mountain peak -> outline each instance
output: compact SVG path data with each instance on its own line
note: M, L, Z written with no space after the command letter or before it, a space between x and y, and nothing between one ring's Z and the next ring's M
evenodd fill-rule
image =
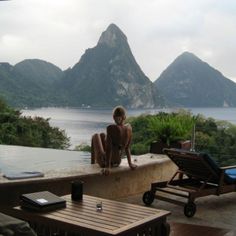
M11 65L7 62L0 62L0 70L1 68L9 70L12 69L13 66Z
M127 38L123 32L121 31L119 27L112 23L108 27L102 34L99 39L98 44L105 44L109 46L110 47L115 47L121 43L122 42L128 43L127 42Z
M62 86L68 93L72 102L72 106L108 107L113 107L120 104L129 108L152 108L164 103L163 99L146 75L141 70L134 57L128 44L127 38L119 28L115 24L111 24L102 34L97 45L93 48L86 50L80 61L65 75Z
M186 51L184 52L179 56L190 57L196 57L196 55L190 52Z
M212 107L235 106L236 102L235 91L236 93L236 85L231 81L223 76L219 71L215 69L192 53L184 52L173 61L154 83L169 101L173 105L188 107Z
M184 52L175 59L175 61L179 61L180 60L186 62L191 62L196 61L201 62L203 61L194 54L190 52L186 51Z

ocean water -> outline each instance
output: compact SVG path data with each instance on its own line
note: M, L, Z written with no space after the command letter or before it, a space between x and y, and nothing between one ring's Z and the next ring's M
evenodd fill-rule
M113 123L112 116L112 110L106 110L98 109L100 110L90 109L83 109L61 108L41 108L37 109L29 109L21 111L23 116L40 116L44 118L50 118L50 124L64 130L70 139L71 144L70 149L74 149L76 145L85 144L90 144L92 135L96 133L106 132L105 131L107 125ZM184 108L194 114L201 114L207 117L211 117L218 120L224 120L229 121L236 124L236 108ZM168 112L174 111L179 109L147 109L127 110L127 117L133 116L137 116L141 114L155 114L161 111Z

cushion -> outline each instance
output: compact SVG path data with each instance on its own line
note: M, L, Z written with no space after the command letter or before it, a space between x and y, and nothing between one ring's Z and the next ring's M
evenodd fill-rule
M225 174L232 179L236 181L236 168L234 169L229 169L225 171Z
M217 174L218 175L220 174L220 170L218 165L213 158L209 155L205 153L203 153L202 156L205 161L210 165L213 170L214 168L214 170Z
M234 169L229 169L225 171L224 180L226 183L231 184L236 183L236 168ZM217 164L214 160L214 159L210 157L211 156L205 153L204 155L203 153L203 156L204 160L208 163L217 174L219 177L221 172L219 166Z
M9 236L36 236L36 233L32 230L27 222L23 221L7 215L0 213L0 235Z
M13 172L7 173L3 175L4 177L10 180L23 179L32 178L39 177L43 177L44 175L43 173L36 171L27 171L25 172Z

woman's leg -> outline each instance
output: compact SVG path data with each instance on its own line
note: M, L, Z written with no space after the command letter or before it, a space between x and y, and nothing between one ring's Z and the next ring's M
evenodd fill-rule
M91 151L91 164L97 163L101 166L99 167L104 167L105 163L105 151L103 145L103 141L100 134L95 134L92 136Z
M92 136L91 145L91 164L95 164L95 156L94 143L93 145L94 141L93 139L95 139L93 137L95 136Z
M100 133L100 136L103 148L104 152L106 149L106 137L105 133Z

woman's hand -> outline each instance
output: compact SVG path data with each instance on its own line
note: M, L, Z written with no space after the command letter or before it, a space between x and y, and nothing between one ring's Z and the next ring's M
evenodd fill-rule
M136 164L130 163L129 166L131 170L135 170L138 166Z
M110 170L107 168L103 168L101 171L102 175L108 176L110 174Z

